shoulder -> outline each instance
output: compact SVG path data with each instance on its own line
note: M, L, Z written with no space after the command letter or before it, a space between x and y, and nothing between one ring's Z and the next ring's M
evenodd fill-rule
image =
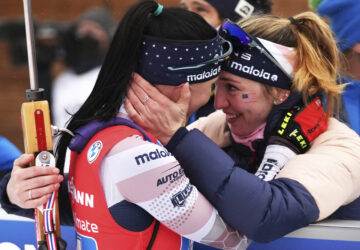
M203 117L199 119L193 123L187 126L187 129L190 130L195 128L199 130L203 133L213 141L220 147L225 147L230 145L230 134L228 128L227 130L226 121L226 114L221 110L219 110L212 113L206 117Z
M122 165L132 168L141 166L144 169L150 169L162 165L176 161L176 159L161 145L145 140L138 130L130 129L128 135L124 137L115 144L108 153L105 158L108 162L122 162Z
M320 220L328 216L341 206L347 204L357 198L360 194L360 138L355 132L346 125L330 117L328 130L315 139L310 149L307 153L293 157L279 174L276 178L289 178L297 181L303 185L312 195L317 203L320 211Z

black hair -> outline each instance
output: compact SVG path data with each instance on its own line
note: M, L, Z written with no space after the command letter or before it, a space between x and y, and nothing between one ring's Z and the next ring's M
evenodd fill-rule
M181 8L164 8L160 15L154 17L153 13L158 7L158 3L151 1L142 1L132 6L124 16L119 24L94 87L91 93L85 102L81 107L72 117L67 127L69 130L73 131L94 120L104 121L116 116L125 97L127 88L132 78L132 73L136 71L143 36L148 35L160 38L176 40L207 40L216 37L216 30L197 14ZM67 134L63 133L56 148L57 162L57 166L63 171L66 149L71 140L71 136Z

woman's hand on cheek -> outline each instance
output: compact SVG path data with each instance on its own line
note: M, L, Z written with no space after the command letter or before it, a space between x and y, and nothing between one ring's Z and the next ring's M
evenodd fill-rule
M190 92L188 82L177 87L174 87L174 91L180 91L180 96L177 102L172 101L166 96L161 93L154 87L139 75L135 73L134 76L134 80L127 92L127 97L125 101L125 107L131 119L140 126L157 137L165 146L171 137L176 131L180 127L185 125L187 121L187 112L189 105L191 93Z

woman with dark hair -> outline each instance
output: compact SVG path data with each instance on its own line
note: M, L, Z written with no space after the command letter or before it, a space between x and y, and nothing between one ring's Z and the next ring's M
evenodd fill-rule
M143 1L133 6L124 16L117 29L93 90L81 108L73 116L66 129L74 132L74 137L66 133L62 135L57 146L57 165L63 173L69 172L66 178L73 218L77 234L77 246L83 249L183 249L189 248L189 239L225 249L242 249L248 245L246 237L228 227L208 201L190 183L177 161L161 144L155 137L143 130L129 119L123 105L127 90L130 86L133 78L133 72L137 72L155 85L158 90L174 102L184 97L184 93L179 91L178 85L188 82L190 91L197 97L191 99L189 113L208 101L210 94L210 85L220 72L219 62L232 52L230 43L220 38L216 30L198 15L180 8L164 8L153 1ZM17 180L41 175L39 168L28 168L21 171L14 170L7 187L10 202L25 207L31 208L41 204L48 198L47 191L59 187L52 184L51 176L43 182L35 178L28 180L26 185L18 186ZM33 158L24 155L17 163L23 165ZM33 212L14 209L9 212L25 215ZM25 202L19 204L15 192L20 198L28 197ZM144 103L149 102L149 97L145 96L140 100ZM63 202L60 197L60 204L66 204L70 202ZM229 44L224 53L225 43ZM3 208L8 211L6 206L3 202ZM64 208L66 212L71 210Z

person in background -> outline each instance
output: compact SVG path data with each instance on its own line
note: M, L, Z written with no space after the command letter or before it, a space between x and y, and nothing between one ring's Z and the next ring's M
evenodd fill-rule
M328 18L332 29L337 39L339 49L344 53L345 57L341 73L343 83L348 83L342 96L342 99L344 107L340 117L347 121L351 127L360 135L360 28L360 1L356 0L324 0L322 1L318 1L318 6L312 4L313 9L317 7L317 12L322 16Z
M271 0L226 0L222 1L216 0L180 0L180 6L191 11L196 13L200 15L211 25L216 28L220 27L226 18L235 21L239 21L240 19L248 17L256 13L271 14L271 8L273 4Z
M64 58L67 69L54 79L52 89L52 103L51 108L53 119L53 124L59 127L65 127L66 123L75 112L79 109L91 92L94 85L112 38L115 26L115 23L110 12L106 9L97 7L87 10L68 30L66 35L62 36L63 40L62 43L66 54Z
M214 27L219 28L226 18L235 21L245 18L257 13L270 14L272 5L273 4L271 0L226 0L222 1L218 0L180 0L180 6L186 9L196 13L203 17L206 21ZM191 115L188 122L189 124L202 117L206 116L215 111L214 106L214 98L215 86L213 83L212 88L212 94L208 102Z
M6 174L10 172L13 166L14 160L18 158L21 154L20 150L6 138L2 136L0 136L0 179Z

